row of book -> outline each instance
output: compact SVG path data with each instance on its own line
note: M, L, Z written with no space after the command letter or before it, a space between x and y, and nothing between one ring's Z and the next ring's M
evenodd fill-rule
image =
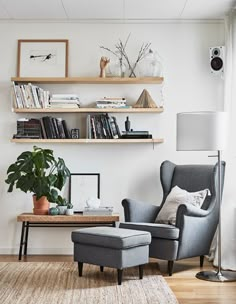
M71 138L70 132L67 126L66 121L61 118L57 118L48 116L46 116L38 119L36 118L32 118L28 119L26 118L22 118L17 120L17 133L12 137L17 138L25 138L48 139L64 139Z
M119 139L117 138L129 139L152 138L152 135L148 133L150 132L148 131L123 131L121 132L116 120L117 119L113 116L109 116L109 113L103 114L92 115L88 114L87 116L86 125L86 137L90 139Z
M80 103L79 98L77 94L54 94L50 95L50 92L30 83L26 84L19 84L13 81L12 84L12 92L14 107L17 108L76 108L80 107Z
M96 101L96 107L99 108L128 108L131 106L127 106L126 101L127 100L123 97L103 97L105 98L100 98L100 99Z
M90 139L116 139L121 137L121 133L115 117L113 116L110 117L107 112L106 114L101 114L93 115L89 114L87 115L86 126L86 137Z
M43 89L37 86L30 83L26 84L21 84L15 83L13 80L12 85L12 96L15 109L16 108L48 108L49 106L49 100L50 96L49 91Z

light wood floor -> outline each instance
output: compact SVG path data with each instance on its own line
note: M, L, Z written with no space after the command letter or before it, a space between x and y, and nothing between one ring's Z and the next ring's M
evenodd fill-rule
M236 304L236 282L218 283L200 280L195 278L195 274L199 271L202 270L199 265L199 258L194 258L192 259L186 259L181 261L175 262L174 269L174 273L172 277L169 277L166 273L166 262L162 261L158 261L157 267L163 275L176 296L180 304ZM48 261L56 262L59 261L73 261L72 256L56 256L52 255L48 256L29 256L25 259L22 259L22 262L29 261L41 262ZM10 255L0 255L0 262L14 262L18 261L18 256ZM204 270L212 269L211 264L206 261L204 263Z

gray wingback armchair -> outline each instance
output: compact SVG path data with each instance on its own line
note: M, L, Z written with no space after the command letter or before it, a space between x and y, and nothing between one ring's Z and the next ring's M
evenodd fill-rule
M212 240L216 230L219 218L219 208L216 197L217 193L217 165L177 165L169 161L165 161L161 164L160 173L160 177L163 190L163 198L162 203L158 206L126 198L121 202L124 208L125 222L120 224L120 227L130 229L149 231L152 236L152 241L150 245L149 256L151 257L168 261L168 272L171 277L173 270L174 261L186 258L200 256L200 266L203 267L204 255L208 254ZM176 225L159 224L155 222L156 218L172 188L176 185L181 188L191 192L199 191L208 188L212 194L206 197L201 209L189 204L182 204L177 208ZM223 186L225 167L225 163L222 161L222 190Z

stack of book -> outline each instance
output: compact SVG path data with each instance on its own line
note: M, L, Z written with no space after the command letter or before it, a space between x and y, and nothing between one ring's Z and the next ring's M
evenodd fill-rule
M126 101L126 99L122 97L105 97L96 101L96 107L99 108L127 108L130 106L127 106Z
M74 94L52 94L52 95L50 98L50 107L53 108L76 108L80 107L80 103L78 95Z
M90 139L117 139L121 137L121 135L120 130L115 117L111 117L107 114L89 115L91 114L87 115L86 137Z
M41 127L40 120L38 119L30 118L32 119L22 118L17 120L17 134L14 135L14 138L33 138L31 139L37 138L37 139L41 138Z
M97 216L102 215L112 215L113 213L113 207L102 207L102 206L97 208L85 207L83 211L83 215L92 215L96 216L97 214Z
M148 133L150 132L148 131L123 131L123 133L121 137L121 138L130 139L135 139L148 138L152 138L152 135Z
M12 92L13 100L15 108L48 108L49 106L49 91L44 90L41 88L37 86L30 83L26 84L19 84L13 81L12 84Z

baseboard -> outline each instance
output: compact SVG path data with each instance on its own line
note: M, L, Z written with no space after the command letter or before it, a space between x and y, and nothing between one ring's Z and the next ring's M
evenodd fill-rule
M30 255L73 255L73 249L71 248L28 248L27 250L27 254ZM19 248L0 248L0 254L3 255L18 255L19 253Z

